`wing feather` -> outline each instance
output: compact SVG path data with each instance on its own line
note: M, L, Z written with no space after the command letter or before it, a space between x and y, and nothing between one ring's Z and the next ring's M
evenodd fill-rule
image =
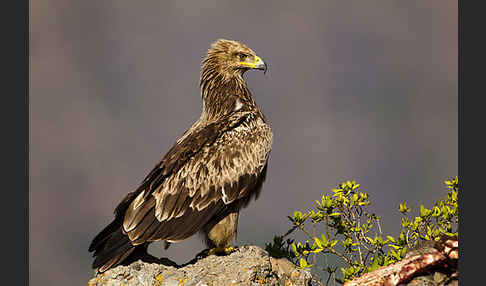
M126 212L123 225L123 230L134 244L159 240L170 240L175 241L185 239L200 230L215 216L226 211L238 200L250 195L265 168L272 142L272 135L268 125L264 124L249 126L250 123L256 124L257 120L248 115L230 118L202 126L198 122L182 136L164 157L146 177L139 188L132 197L135 197ZM246 146L250 141L252 146Z
M144 242L144 241L143 237L147 235L147 231L150 226L155 223L158 223L153 218L153 207L149 209L149 210L141 219L140 221L133 230L128 232L128 235L131 241L135 244L139 244Z
M129 208L125 216L124 225L124 231L129 232L139 225L140 223L148 213L152 210L155 205L155 200L153 199L148 199L150 200L145 200L138 208L135 204L135 206Z

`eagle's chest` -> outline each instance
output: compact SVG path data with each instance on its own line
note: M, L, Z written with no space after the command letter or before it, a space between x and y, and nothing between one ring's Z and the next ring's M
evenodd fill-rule
M258 117L258 118L245 121L235 128L224 134L215 144L216 150L222 154L226 154L240 163L254 166L255 168L262 167L265 163L271 150L273 139L273 135L270 126Z

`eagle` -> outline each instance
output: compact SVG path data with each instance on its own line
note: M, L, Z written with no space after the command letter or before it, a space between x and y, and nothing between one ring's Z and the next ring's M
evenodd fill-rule
M92 266L99 274L127 261L137 253L146 253L149 243L157 241L165 241L167 247L172 243L181 241L198 233L202 235L209 250L208 254L229 253L234 250L230 243L236 238L239 212L253 200L257 200L266 177L267 167L273 141L273 135L271 129L264 116L255 102L244 78L244 73L251 69L267 71L267 64L243 43L231 40L219 39L212 44L202 62L200 76L200 89L202 100L202 112L200 117L176 142L148 174L135 191L128 193L114 210L115 219L92 239L88 252L93 252L94 260Z

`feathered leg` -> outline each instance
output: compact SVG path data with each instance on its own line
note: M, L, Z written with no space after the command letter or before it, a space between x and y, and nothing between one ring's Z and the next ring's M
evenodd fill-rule
M208 225L204 230L205 235L206 243L210 249L209 251L209 255L213 254L220 253L228 254L234 251L234 248L229 246L231 242L236 239L239 213L237 212L232 212L218 222Z

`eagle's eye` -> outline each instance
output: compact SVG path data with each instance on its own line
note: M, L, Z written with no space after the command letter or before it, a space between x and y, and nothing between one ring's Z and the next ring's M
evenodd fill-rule
M245 59L249 56L247 54L243 53L238 53L238 54L237 56L240 61L242 61L247 60Z

